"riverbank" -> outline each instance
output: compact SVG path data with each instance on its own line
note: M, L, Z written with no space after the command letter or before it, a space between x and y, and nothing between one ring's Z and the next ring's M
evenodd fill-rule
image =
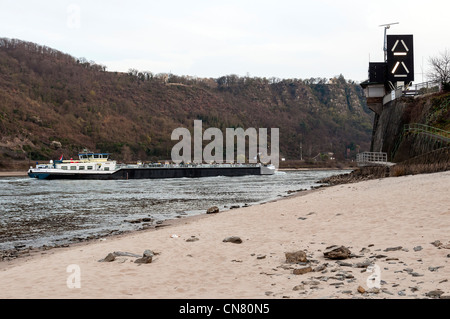
M270 203L178 220L173 225L153 230L137 232L47 251L3 263L0 267L1 298L208 298L251 298L430 298L450 296L450 242L448 236L450 229L450 204L447 193L450 186L450 172L386 178L322 188ZM338 260L326 258L323 253L332 245L343 246L350 251L346 259ZM303 251L306 259L292 263L287 262L285 253ZM154 253L149 264L135 263L138 258L134 254L141 256L149 249ZM70 275L78 268L80 288L76 286L76 278ZM241 238L234 242L232 235ZM99 262L109 255L108 261ZM376 273L380 276L371 281Z
M27 176L27 172L25 171L0 171L0 177L14 177Z

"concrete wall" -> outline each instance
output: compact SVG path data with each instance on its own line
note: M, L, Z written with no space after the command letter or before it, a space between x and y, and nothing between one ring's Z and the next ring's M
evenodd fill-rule
M411 103L411 98L399 98L384 105L380 115L375 116L373 133L371 147L371 152L384 152L388 153L388 159L392 159L390 157L403 130L404 124L408 124L404 115L410 101Z
M418 97L402 97L394 100L384 105L380 114L375 115L371 147L371 152L386 152L388 155L388 160L397 163L446 146L442 141L438 141L423 134L419 134L409 133L403 136L404 125L414 123L427 123L427 119L432 105L432 100L433 96L422 96Z

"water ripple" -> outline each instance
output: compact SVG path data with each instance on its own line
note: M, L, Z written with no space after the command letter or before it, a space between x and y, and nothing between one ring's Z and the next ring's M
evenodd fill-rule
M318 185L317 181L326 177L347 172L339 170L335 171L297 171L279 172L271 176L215 177L192 179L187 178L177 179L109 181L83 181L55 180L51 181L17 177L0 178L0 249L9 249L17 245L34 246L51 245L68 243L74 238L80 238L136 229L136 225L127 222L127 220L149 217L156 221L204 213L210 206L218 206L221 210L232 205L250 205L268 201L287 195L288 190L308 189Z

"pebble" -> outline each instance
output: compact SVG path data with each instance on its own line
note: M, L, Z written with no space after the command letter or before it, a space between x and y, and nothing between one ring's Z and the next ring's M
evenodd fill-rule
M435 291L431 291L425 294L427 297L434 298L440 298L441 296L444 292L440 290L433 290Z
M442 243L438 240L435 241L431 243L431 244L435 246L436 247L438 247L442 245Z
M420 277L425 275L421 274L420 274L416 272L411 272L410 275L412 275L414 277Z
M367 260L366 261L358 263L355 265L357 269L358 268L366 268L373 264L371 261Z
M374 258L379 259L385 258L388 256L380 254L379 255L375 255L370 257L370 258Z
M310 266L306 266L306 267L297 268L293 270L293 274L296 275L300 275L305 274L309 272L312 272L312 268Z
M99 261L102 262L110 262L114 261L116 257L114 253L110 253L102 260Z
M381 289L375 287L371 288L366 291L368 293L377 294L381 291L379 290Z
M390 295L394 295L394 294L386 289L382 289L382 292L387 294Z
M326 265L325 264L315 267L313 271L316 272L320 272L325 270L326 269Z
M208 208L206 212L208 214L214 214L219 213L220 210L219 209L217 206L213 206L213 207Z
M152 263L152 259L154 255L153 251L149 250L145 250L142 257L135 260L135 263L141 264L145 264Z
M370 251L370 249L364 248L363 247L360 251L360 253L365 254L365 253L369 253Z
M223 240L223 242L230 242L236 244L240 244L242 243L242 239L240 237L236 236L230 236L232 237L228 237Z
M112 262L117 260L118 261L123 263L126 259L118 259L115 257L128 257L137 258L134 263L151 263L152 259L155 254L153 251L149 250L145 250L142 256L136 254L125 252L115 251L117 252L110 253L104 258L98 261L101 262Z
M308 280L310 281L302 281L302 284L307 285L319 285L320 283L320 281L312 280Z
M303 290L305 289L304 286L305 285L296 285L293 289L294 291Z
M340 265L338 266L349 267L353 267L353 264L345 262L339 261L337 261L336 264Z
M285 252L286 263L293 263L306 262L308 261L306 255L307 254L303 251L297 251L295 252Z
M332 259L340 260L349 258L351 254L351 252L347 247L343 246L342 246L332 245L334 246L327 247L323 254L325 258Z

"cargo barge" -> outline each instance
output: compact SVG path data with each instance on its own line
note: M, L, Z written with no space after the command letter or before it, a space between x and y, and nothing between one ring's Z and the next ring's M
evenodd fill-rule
M203 177L226 176L265 175L273 175L276 170L275 165L266 165L261 163L253 164L184 164L154 163L146 164L138 162L136 165L124 164L117 164L117 162L109 159L109 153L104 153L83 152L78 154L79 160L64 160L62 156L59 160L51 161L47 164L37 164L36 167L30 167L28 174L29 178L46 179L65 179L88 180L112 180L145 179L180 178L198 178Z

